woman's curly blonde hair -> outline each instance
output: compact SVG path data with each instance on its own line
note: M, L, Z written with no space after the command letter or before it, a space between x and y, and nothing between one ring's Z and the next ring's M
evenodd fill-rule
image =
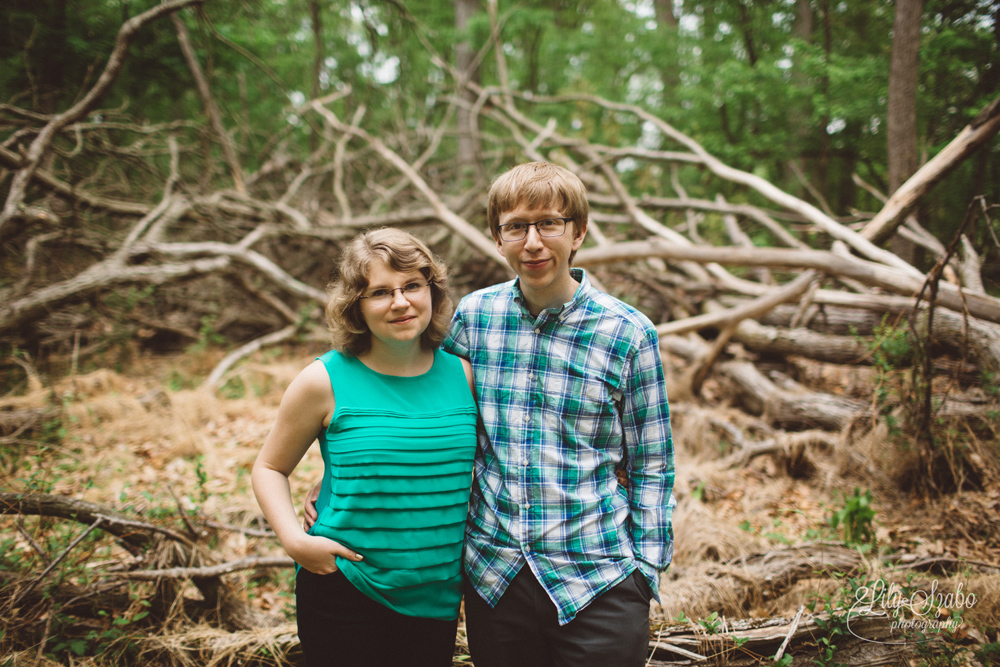
M431 252L424 243L409 233L393 228L383 228L358 234L343 250L339 262L339 278L327 287L328 300L325 311L326 322L331 333L333 347L343 353L356 356L371 349L371 334L361 312L361 296L368 287L370 269L375 262L381 262L397 272L419 271L430 284L432 299L432 315L430 323L421 336L421 344L428 349L436 349L446 338L454 309L449 287L447 269Z

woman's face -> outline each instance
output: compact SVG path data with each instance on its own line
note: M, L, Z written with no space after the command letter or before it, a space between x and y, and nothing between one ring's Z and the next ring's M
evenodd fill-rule
M419 338L430 324L433 308L431 290L427 280L420 271L398 272L383 262L375 262L368 273L368 286L362 294L361 313L373 337L373 346L377 341L390 345L419 344Z

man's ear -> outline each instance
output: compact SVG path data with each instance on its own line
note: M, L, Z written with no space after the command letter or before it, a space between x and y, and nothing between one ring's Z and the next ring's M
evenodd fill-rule
M495 240L496 248L497 252L503 256L503 241L498 238L493 239Z
M579 249L582 245L587 232L587 225L580 226L574 223L574 239L572 247L574 251Z

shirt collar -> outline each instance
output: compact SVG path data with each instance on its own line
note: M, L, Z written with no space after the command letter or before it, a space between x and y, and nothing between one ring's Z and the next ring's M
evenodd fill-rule
M564 317L586 299L592 287L584 269L573 266L570 270L570 274L579 284L571 300L559 307L546 309L539 313L539 319L549 314L554 317ZM530 317L523 294L519 286L520 278L518 277L513 281L511 289L514 302L519 305L523 312Z

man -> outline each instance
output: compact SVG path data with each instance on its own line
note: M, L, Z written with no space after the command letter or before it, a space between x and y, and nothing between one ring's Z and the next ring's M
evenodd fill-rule
M486 215L497 248L518 276L516 280L469 294L459 305L444 349L471 362L486 438L480 438L466 534L466 621L472 660L477 667L643 666L648 646L648 604L658 592L658 573L668 566L672 557L673 453L667 398L655 327L641 312L593 287L582 270L570 266L586 235L590 211L583 183L570 171L548 163L527 163L513 168L492 183ZM620 485L615 473L623 471L627 484Z

